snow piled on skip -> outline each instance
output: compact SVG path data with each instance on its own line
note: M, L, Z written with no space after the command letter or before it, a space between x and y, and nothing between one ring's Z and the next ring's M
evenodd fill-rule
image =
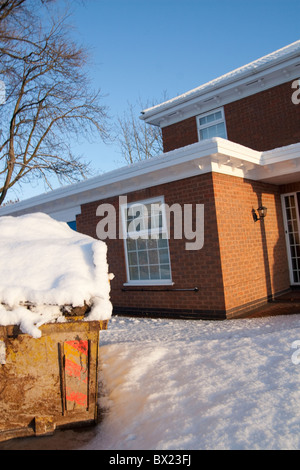
M66 223L57 221L42 212L18 217L9 216L0 218L0 326L19 325L22 332L37 338L41 336L40 326L46 323L55 322L62 322L67 321L61 310L61 306L82 307L86 304L90 306L90 311L85 319L89 321L110 319L112 312L112 306L110 300L110 285L109 281L114 276L108 273L107 254L107 245L101 241L74 231Z

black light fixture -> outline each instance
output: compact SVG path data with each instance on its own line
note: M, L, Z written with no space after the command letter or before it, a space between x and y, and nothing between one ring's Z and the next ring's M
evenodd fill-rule
M252 209L252 214L254 222L258 222L256 221L263 219L267 214L267 208L264 206L260 206L257 210L259 217L256 213L255 209Z

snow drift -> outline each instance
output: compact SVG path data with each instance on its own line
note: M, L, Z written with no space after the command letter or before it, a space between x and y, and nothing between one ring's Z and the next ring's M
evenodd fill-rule
M55 321L61 322L66 320L62 313L62 305L65 308L80 307L87 305L91 308L85 320L106 320L111 317L112 307L110 300L110 286L109 281L113 276L108 273L107 254L107 247L105 243L74 231L65 223L54 220L46 214L38 213L15 217L0 217L0 326L19 325L22 331L36 337L41 337L41 332L38 328L43 324Z

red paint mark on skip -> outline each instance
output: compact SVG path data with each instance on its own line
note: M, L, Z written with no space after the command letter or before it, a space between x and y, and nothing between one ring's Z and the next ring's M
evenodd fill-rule
M84 354L87 355L88 353L88 342L87 340L83 341L84 340L81 340L77 341L69 341L65 343L72 347L79 352Z
M83 370L82 366L66 358L65 361L65 368L66 374L72 377L75 377L79 379L84 383L88 383L87 370L85 367Z
M78 406L85 407L86 409L87 405L87 395L82 393L73 391L74 390L67 389L66 392L66 399L71 402L75 402Z

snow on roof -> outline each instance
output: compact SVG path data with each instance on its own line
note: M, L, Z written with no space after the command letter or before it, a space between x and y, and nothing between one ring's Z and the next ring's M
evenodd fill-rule
M37 327L52 321L65 321L60 309L61 306L83 307L86 302L92 309L85 320L105 320L111 318L112 308L109 298L110 289L109 280L113 276L108 273L107 254L107 247L105 243L74 231L65 223L56 221L46 214L38 213L15 217L9 216L0 218L0 326L20 325L22 331L36 337L41 337L41 332ZM34 306L29 309L26 306L27 302Z
M233 82L245 76L250 75L282 62L290 58L300 54L300 40L293 43L243 66L236 69L202 85L187 92L162 103L149 108L142 111L142 115L141 118L143 119L155 113L164 111L166 109L190 99L195 98L199 95Z

